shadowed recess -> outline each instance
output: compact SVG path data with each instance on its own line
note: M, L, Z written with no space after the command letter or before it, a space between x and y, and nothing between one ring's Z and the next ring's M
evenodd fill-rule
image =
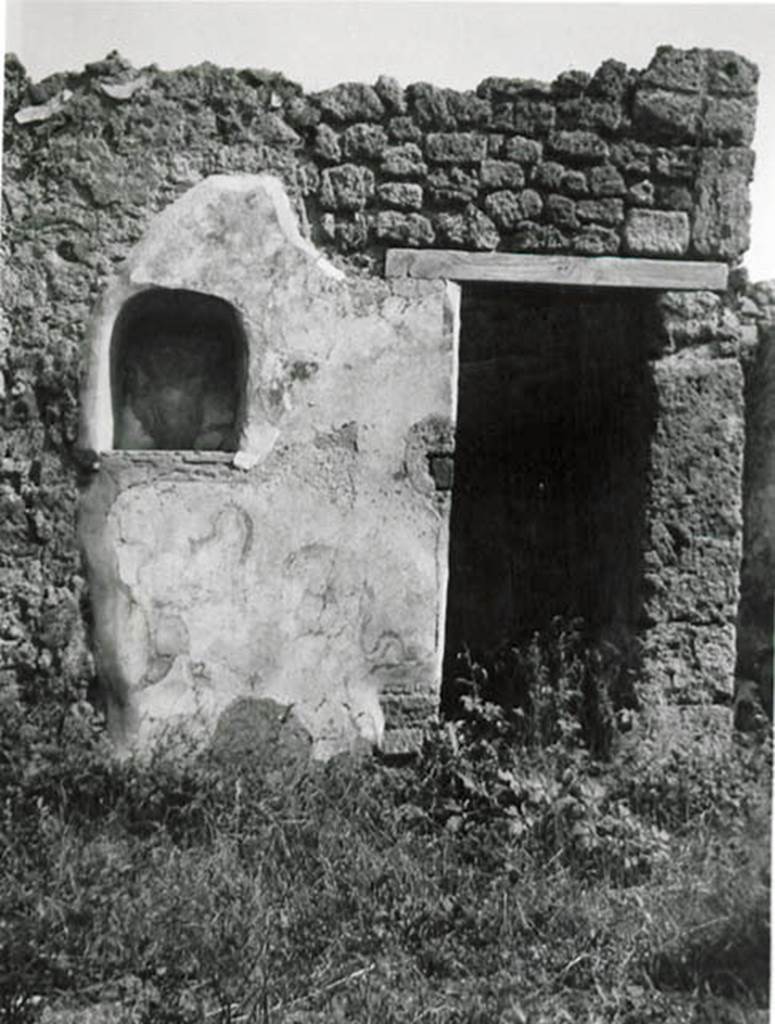
M451 671L456 653L465 643L478 653L506 641L517 641L547 627L554 616L581 617L595 633L633 631L640 615L641 558L649 447L654 427L654 397L647 357L647 326L651 299L633 292L564 290L485 284L468 286L463 291L458 419L450 546L450 573L446 637L446 666Z
M111 345L111 386L114 414L114 445L115 449L194 450L236 450L240 425L248 344L235 310L223 299L187 290L154 288L136 295L125 303L114 326Z

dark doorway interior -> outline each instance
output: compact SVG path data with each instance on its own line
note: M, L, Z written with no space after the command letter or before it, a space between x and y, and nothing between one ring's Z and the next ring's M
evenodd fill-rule
M114 447L118 449L193 450L236 450L248 347L234 308L219 298L190 291L154 288L132 297L124 305L114 327L111 349L111 384L114 414Z
M506 641L518 641L547 626L555 616L581 617L592 632L633 627L638 619L647 457L655 419L647 355L649 300L643 293L489 285L467 286L463 292L458 419L450 546L450 573L445 651L447 671L464 644L476 655Z

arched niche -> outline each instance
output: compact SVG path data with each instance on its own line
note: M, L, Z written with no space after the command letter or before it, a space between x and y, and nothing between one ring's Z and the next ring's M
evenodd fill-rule
M243 415L247 349L246 338L235 309L225 301L214 296L183 289L152 288L136 294L124 302L113 326L110 348L110 384L113 419L113 448L119 450L171 450L236 451Z

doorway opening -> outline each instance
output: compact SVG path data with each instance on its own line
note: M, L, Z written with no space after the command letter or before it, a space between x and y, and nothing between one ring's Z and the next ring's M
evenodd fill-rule
M450 565L445 646L445 687L448 694L458 652L467 648L476 660L504 643L522 643L557 620L581 620L592 638L634 631L640 617L641 563L649 449L655 421L655 400L648 362L650 293L616 290L477 284L462 289L459 394L449 556Z
M238 442L247 364L247 342L236 311L226 301L210 295L179 289L152 288L127 299L116 321L111 338L111 385L115 449L190 450L235 451Z

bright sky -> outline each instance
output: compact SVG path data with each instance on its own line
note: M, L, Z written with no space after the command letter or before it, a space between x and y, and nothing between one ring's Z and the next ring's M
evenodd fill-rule
M573 67L592 72L606 57L618 58L634 68L645 68L658 44L732 49L754 60L760 67L759 113L756 139L757 165L753 191L753 239L745 261L753 280L775 278L775 3L614 3L416 2L258 2L250 0L6 0L6 51L15 51L35 81L56 70L76 70L116 48L137 67L151 63L170 69L209 60L224 66L264 68L281 71L311 91L344 81L374 81L380 73L391 74L405 85L417 80L458 88L473 88L488 74L551 80L561 71Z

